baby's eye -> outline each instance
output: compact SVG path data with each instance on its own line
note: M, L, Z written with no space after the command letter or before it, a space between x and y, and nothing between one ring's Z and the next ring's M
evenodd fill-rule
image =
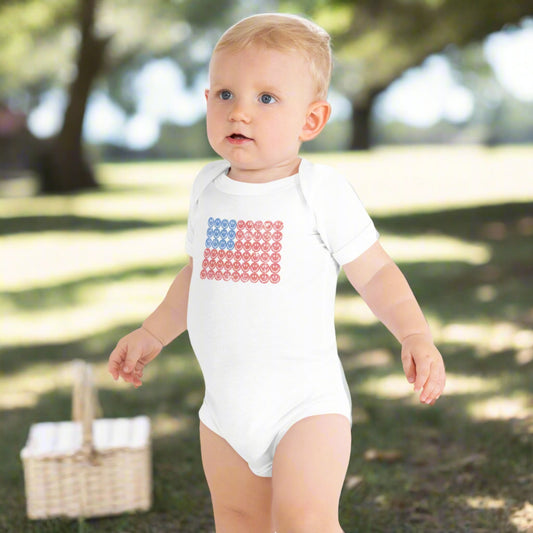
M223 100L230 100L232 97L232 93L228 90L221 90L219 93L219 97Z
M266 104L271 104L276 102L277 101L275 97L269 94L262 94L260 97L260 99L261 103Z

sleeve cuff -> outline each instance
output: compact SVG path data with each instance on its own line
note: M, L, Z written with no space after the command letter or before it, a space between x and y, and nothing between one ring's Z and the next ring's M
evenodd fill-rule
M353 239L337 251L332 254L337 263L341 266L350 262L357 258L379 239L379 234L372 222L370 222L364 229L364 230Z

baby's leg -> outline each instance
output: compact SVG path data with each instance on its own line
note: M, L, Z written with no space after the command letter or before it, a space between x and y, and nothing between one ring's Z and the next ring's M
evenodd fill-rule
M273 513L274 525L277 533L342 533L338 519L338 509L340 496L349 461L351 446L351 428L347 417L337 414L327 414L307 417L294 424L282 438L276 449L273 464Z
M216 533L273 533L271 510L272 506L272 478L260 477L253 474L245 460L229 445L227 441L212 431L200 421L200 435L201 453L204 471L211 495L216 529Z

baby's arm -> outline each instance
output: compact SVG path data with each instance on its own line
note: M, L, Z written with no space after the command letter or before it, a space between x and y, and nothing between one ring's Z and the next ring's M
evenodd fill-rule
M108 365L108 370L116 381L121 376L125 381L132 383L137 387L143 384L141 380L144 366L158 355L164 346L168 344L187 329L187 309L189 289L192 270L192 258L189 258L189 262L178 274L171 285L164 299L156 309L143 323L141 327L131 332L120 340L110 355Z
M421 390L420 401L432 405L442 393L445 383L445 371L442 356L435 346L427 323L411 289L400 270L377 241L363 254L351 262L342 266L350 282L380 321L386 326L402 345L402 364L408 381L414 384L415 391Z

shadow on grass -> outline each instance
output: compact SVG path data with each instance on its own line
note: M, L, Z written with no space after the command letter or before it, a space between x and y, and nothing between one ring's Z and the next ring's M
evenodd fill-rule
M475 416L476 406L495 397L531 403L532 360L517 358L519 348L490 346L480 347L471 342L440 345L450 374L466 380L462 389L446 393L433 408L417 405L412 396L396 391L372 391L372 383L401 373L398 345L381 325L341 324L336 330L344 339L341 357L344 363L363 356L364 351L383 350L395 355L385 362L372 360L346 369L355 409L351 460L347 479L357 476L360 482L343 489L340 508L341 523L346 532L523 532L529 519L526 505L533 491L532 448L533 420L504 412L491 418ZM379 231L407 236L440 234L482 243L490 249L490 261L482 266L458 261L400 264L425 310L445 325L452 322L487 325L508 324L527 330L533 326L531 250L532 238L532 204L507 204L422 214L375 218ZM213 531L210 499L201 465L196 415L203 395L203 379L185 335L166 348L146 372L152 377L139 391L104 385L99 393L105 416L132 416L143 412L155 420L163 415L181 421L174 433L155 435L153 448L155 504L150 513L88 521L86 531L173 531L201 533ZM60 389L38 395L36 406L0 410L2 434L0 474L4 482L0 484L0 531L77 531L77 522L59 520L31 523L25 519L22 472L18 454L25 441L30 423L70 418L70 390ZM15 375L45 362L53 367L78 357L101 364L120 337L138 325L132 324L72 343L10 348L1 354L2 372ZM120 273L32 291L13 291L7 296L15 307L28 309L42 302L47 308L68 303L75 286L119 281L172 273L168 267L128 269ZM397 450L399 459L391 463L364 459L366 450ZM353 288L341 277L338 288L339 294L353 295ZM469 389L469 377L491 386Z
M163 221L151 222L144 219L113 219L72 215L38 215L34 216L24 216L12 217L3 219L0 228L0 236L28 233L38 233L52 231L70 232L83 231L88 231L104 233L108 233L124 231L129 231L137 229L154 229L168 227L173 227L176 225L186 225L187 221L185 218L173 218Z

